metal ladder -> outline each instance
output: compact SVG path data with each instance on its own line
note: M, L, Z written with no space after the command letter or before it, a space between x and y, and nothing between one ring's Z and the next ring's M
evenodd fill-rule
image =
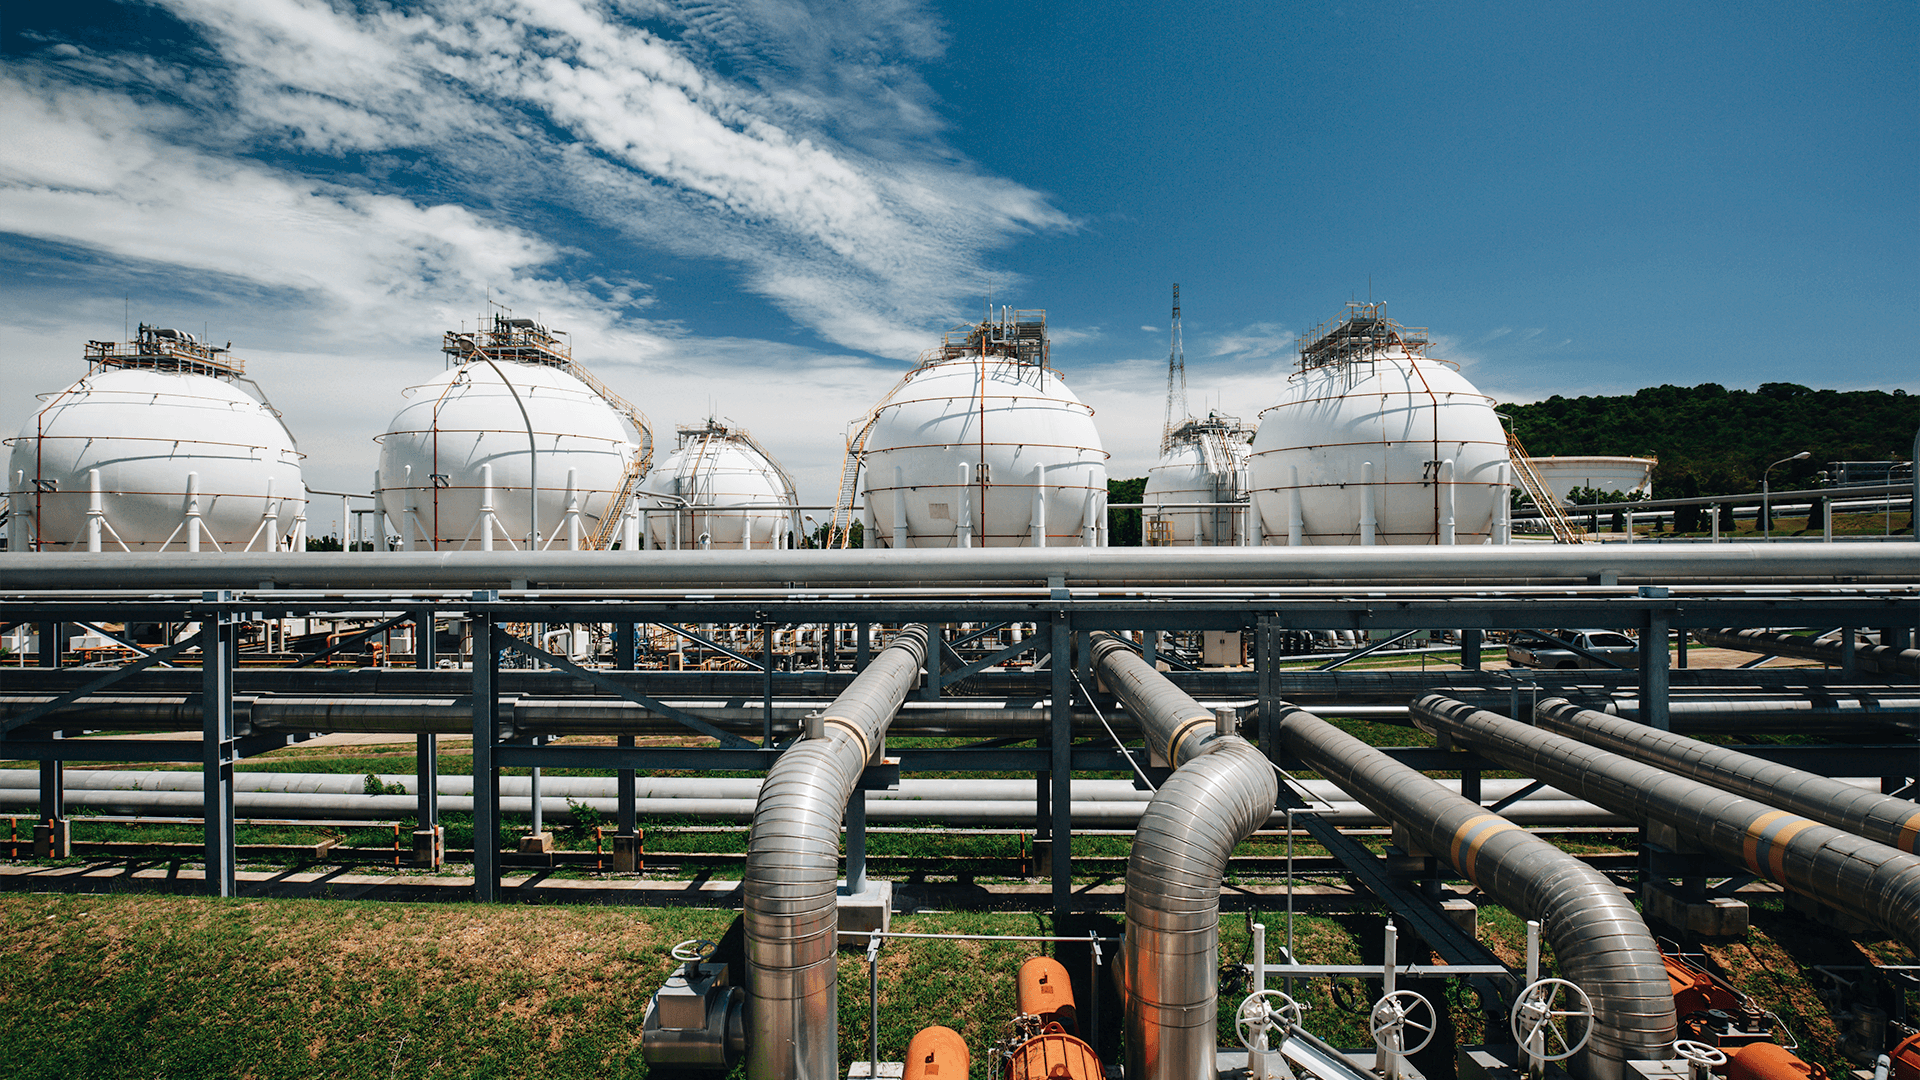
M619 489L591 536L588 544L589 550L606 550L611 548L634 492L651 468L654 444L652 429L645 415L598 379L580 363L569 360L565 369L626 417L636 428L639 444L633 457L628 463Z
M1579 544L1585 541L1581 531L1576 529L1564 512L1561 502L1548 490L1535 469L1523 445L1516 435L1509 430L1507 437L1510 460L1517 480L1552 529L1556 542L1564 544Z

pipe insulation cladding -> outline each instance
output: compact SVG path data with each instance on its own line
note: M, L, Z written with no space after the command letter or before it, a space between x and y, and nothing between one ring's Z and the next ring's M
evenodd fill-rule
M838 921L837 887L842 826L846 807L865 768L883 747L886 728L919 678L927 647L928 626L918 623L905 627L809 728L813 733L792 744L770 768L756 804L743 882L749 1004L747 1072L751 1080L839 1080L836 952Z
M1920 804L1863 789L1850 783L1808 772L1592 710L1583 709L1562 698L1548 698L1534 706L1536 726L1745 797L1772 805L1911 854L1920 854Z
M1610 595L1634 585L1773 584L1885 584L1910 592L1920 576L1920 545L1711 545L1694 548L1646 544L1591 551L1584 546L1455 546L1409 552L1385 546L1307 549L1270 547L970 549L960 550L882 549L821 551L405 552L228 553L215 561L176 554L0 553L0 579L7 595L32 590L101 590L180 591L198 599L204 590L378 589L433 590L563 588L627 590L666 587L765 589L771 581L797 588L820 585L971 586L993 582L1045 588L1050 577L1061 577L1068 587L1176 584L1221 588L1254 584L1293 588L1358 582L1407 585L1554 585L1593 587L1611 577Z
M1277 719L1281 739L1306 765L1388 819L1401 823L1429 851L1441 857L1488 895L1524 918L1540 919L1564 974L1588 993L1596 1009L1592 1039L1573 1065L1583 1080L1622 1080L1635 1074L1626 1061L1669 1059L1677 1025L1672 992L1657 944L1630 901L1604 874L1501 817L1304 710L1286 706Z
M1126 1011L1126 1050L1130 1073L1140 1080L1215 1080L1219 949L1219 897L1232 850L1270 818L1279 793L1275 771L1259 750L1238 736L1217 733L1214 715L1166 679L1127 647L1107 634L1095 634L1090 648L1093 669L1137 721L1150 746L1176 768L1142 814L1128 857L1126 891L1126 933L1122 949L1122 974Z
M1507 768L1520 770L1635 820L1664 823L1729 862L1886 931L1912 947L1920 948L1920 858L1797 815L1754 801L1440 695L1426 695L1414 703L1415 722L1431 733L1447 733Z
M1812 660L1836 666L1844 664L1843 647L1837 642L1820 642L1798 635L1764 629L1725 628L1695 631L1695 638L1704 646L1754 652ZM1855 646L1853 663L1859 671L1893 677L1920 677L1920 649L1900 649L1887 645L1860 645Z

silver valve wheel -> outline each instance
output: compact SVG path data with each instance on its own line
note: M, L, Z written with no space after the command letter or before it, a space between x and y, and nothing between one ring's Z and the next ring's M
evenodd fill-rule
M1548 978L1536 981L1522 990L1513 1009L1510 1027L1520 1048L1527 1051L1536 1035L1540 1037L1540 1048L1534 1052L1542 1061L1558 1061L1571 1057L1585 1045L1592 1033L1594 1010L1588 995L1575 984L1564 979ZM1571 1038L1569 1033L1577 1025L1578 1038Z
M673 946L669 953L672 959L682 962L705 962L717 948L717 942L707 939L688 939Z
M1243 1000L1236 1013L1236 1031L1243 1047L1250 1051L1265 1053L1273 1052L1274 1046L1269 1043L1268 1037L1274 1030L1287 1031L1299 1023L1303 1012L1302 1007L1290 997L1281 991L1269 989L1256 992Z
M1369 1024L1372 1037L1378 1049L1407 1055L1417 1053L1431 1041L1437 1027L1437 1018L1433 1006L1423 995L1411 990L1397 990L1377 1000L1371 1012ZM1420 1040L1410 1045L1405 1042L1407 1031L1420 1032ZM1388 1037L1398 1037L1400 1046L1389 1047ZM1424 1011L1423 1020L1415 1017Z
M1678 1040L1673 1044L1674 1053L1689 1064L1691 1077L1704 1077L1714 1069L1726 1065L1729 1060L1728 1055L1719 1047L1692 1040Z

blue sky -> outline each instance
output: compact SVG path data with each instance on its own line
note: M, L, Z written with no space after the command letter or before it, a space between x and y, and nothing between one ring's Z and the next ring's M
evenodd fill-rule
M1509 401L1705 382L1920 390L1913 324L1920 303L1920 8L1913 4L978 4L473 0L382 6L300 0L8 1L0 11L0 245L9 320L0 330L0 430L17 431L43 394L81 374L80 344L144 319L230 339L299 436L313 487L364 488L403 389L439 371L438 336L496 299L573 332L577 355L666 429L713 412L750 427L794 472L805 501L828 499L845 429L941 331L994 301L1049 309L1057 364L1095 410L1117 476L1143 475L1155 452L1163 402L1170 283L1182 284L1192 403L1252 418L1275 399L1297 335L1371 292L1486 391Z

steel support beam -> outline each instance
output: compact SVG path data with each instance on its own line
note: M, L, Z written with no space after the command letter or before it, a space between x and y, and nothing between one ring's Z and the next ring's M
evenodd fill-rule
M501 865L499 839L498 770L494 760L497 736L498 688L498 650L492 613L476 611L470 624L473 644L472 667L473 750L474 900L485 903L497 900Z
M236 757L233 703L233 670L236 638L234 616L225 606L229 594L209 591L204 598L211 603L201 618L203 749L203 815L205 823L205 884L209 896L232 897L236 889L233 767Z
M1055 614L1052 623L1052 646L1054 662L1050 667L1052 686L1051 758L1050 767L1052 786L1051 792L1052 896L1056 916L1065 914L1071 901L1071 883L1072 665L1070 661L1073 638L1072 618L1063 611Z

